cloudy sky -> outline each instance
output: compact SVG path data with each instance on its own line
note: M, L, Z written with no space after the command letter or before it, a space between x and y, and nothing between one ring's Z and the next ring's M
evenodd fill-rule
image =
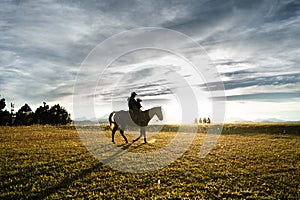
M286 120L300 120L300 114L300 38L300 2L287 0L259 1L217 1L202 0L188 1L79 1L75 0L69 1L5 1L0 1L0 93L9 103L13 102L18 110L26 102L34 109L45 101L49 104L59 103L73 113L73 96L81 92L82 97L94 99L97 118L108 113L112 109L126 109L126 99L134 89L144 100L143 105L147 108L157 104L165 106L165 114L173 115L183 107L179 94L184 84L192 88L199 105L199 117L208 116L213 117L211 111L212 104L221 100L223 95L218 96L220 80L207 79L205 70L216 69L225 89L226 103L226 122L242 119L249 120L276 118ZM202 50L197 50L187 41L167 37L163 31L149 38L144 34L125 38L126 43L114 36L141 27L160 27L180 33L198 43ZM125 52L108 65L100 66L102 60L117 53L119 48L144 46L150 40L155 48L159 44L161 50L144 48L139 50ZM199 56L210 61L195 67L201 68L198 75L187 61ZM108 47L103 51L98 50L105 41L114 41L113 48ZM183 78L183 83L168 79L169 74ZM177 55L167 49L176 49L182 53ZM87 105L83 103L80 108L83 114ZM97 78L97 83L91 82L92 78ZM186 55L186 61L179 55Z

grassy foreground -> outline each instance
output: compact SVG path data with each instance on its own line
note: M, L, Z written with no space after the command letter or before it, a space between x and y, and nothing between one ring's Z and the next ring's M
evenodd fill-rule
M240 125L230 124L224 126L224 131L214 148L204 159L197 156L205 134L203 133L207 127L201 127L188 151L176 161L170 165L160 170L144 173L126 173L115 170L101 163L88 152L82 143L74 127L33 126L29 127L0 127L0 142L1 147L0 164L0 199L144 199L167 199L171 198L202 199L218 199L222 198L245 199L262 199L266 198L281 199L300 199L300 138L300 125L258 125L254 124ZM169 127L162 130L160 134L149 135L148 141L154 141L143 145L141 140L126 147L128 151L137 152L149 152L166 145L174 136L176 127ZM116 145L123 148L125 143L118 132L116 138ZM134 137L125 133L130 140ZM106 134L110 134L107 129Z

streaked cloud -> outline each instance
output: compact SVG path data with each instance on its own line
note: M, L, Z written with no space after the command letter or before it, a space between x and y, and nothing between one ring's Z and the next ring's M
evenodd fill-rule
M1 1L0 6L0 74L0 94L20 107L25 102L36 105L44 101L64 101L69 104L73 94L73 88L78 72L85 75L87 80L93 71L80 71L80 65L91 50L97 45L113 35L134 28L148 26L168 28L186 34L199 43L207 52L215 65L205 67L217 67L224 82L227 97L227 101L278 101L294 102L299 99L300 73L299 67L300 59L300 3L296 1L226 1L193 0L189 1L141 1L137 0L113 1L51 1ZM145 52L138 54L133 54L117 60L104 75L101 83L106 89L100 88L97 94L102 100L109 99L113 95L119 100L127 98L131 90L139 91L142 96L153 100L158 99L164 99L178 86L169 84L167 80L162 79L153 65L145 65L149 59L159 59L166 55ZM157 42L165 42L165 47L175 45L184 49L191 57L199 55L190 45L179 41L168 41L161 38ZM190 72L184 72L184 66L178 63L171 66L167 66L163 73L168 73L168 69L180 71L186 79L192 79ZM195 87L214 89L218 90L216 83L212 82L206 83L193 83ZM119 84L123 86L113 91L108 87L112 84L112 79L125 77ZM148 38L140 38L137 42L133 38L126 41L121 45L129 45L133 42L141 43ZM128 66L132 64L143 66L133 71ZM108 49L103 56L114 54L114 49ZM154 83L149 80L157 77ZM82 85L83 88L90 85Z

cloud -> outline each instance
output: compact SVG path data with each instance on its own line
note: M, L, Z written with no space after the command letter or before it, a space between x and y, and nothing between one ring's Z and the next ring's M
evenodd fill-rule
M299 100L300 98L300 91L295 91L297 92L281 92L263 93L254 93L250 94L232 95L226 96L226 100L229 101L250 101L269 102L283 102L287 100ZM221 99L222 100L220 97L212 97L213 100L217 101Z
M226 90L230 90L234 89L245 88L255 86L276 86L292 84L300 84L300 73L292 73L294 74L290 74L271 76L262 76L258 77L248 78L226 81L223 82ZM220 89L216 86L220 83L214 82L210 83L209 83L198 85L201 87L205 89L208 85L209 90L216 90Z
M167 95L172 94L172 90L176 87L166 79L166 75L171 69L165 66L141 64L133 64L121 67L117 69L114 67L108 68L102 75L101 81L96 89L96 92L90 95L88 93L88 97L101 99L101 101L109 101L113 99L117 101L123 101L127 99L131 92L135 91L141 97L145 97L146 99L154 101L156 99L168 99ZM114 70L118 72L117 74L114 74Z
M299 14L300 4L298 1L291 1L289 2L288 2L279 7L279 5L277 8L274 13L271 17L272 20L277 20L275 21L282 20L286 20L294 17L294 16Z
M266 100L277 99L283 100L283 94L287 95L286 101L296 98L299 93L290 87L292 85L299 86L300 39L298 39L300 32L300 3L296 1L244 1L232 0L226 3L220 0L214 1L205 0L179 1L141 1L137 0L111 1L93 1L83 2L78 0L72 1L44 1L1 1L0 6L0 81L1 95L21 104L25 101L36 104L45 101L55 101L59 99L72 96L73 88L77 75L87 79L98 70L79 71L79 67L90 51L98 44L113 35L130 29L145 26L164 27L187 34L200 44L207 52L214 64L206 68L217 67L224 82L228 100L245 99L263 99L264 94ZM141 96L159 99L161 94L166 96L179 86L173 85L163 79L153 65L142 65L153 59L158 59L166 55L161 52L144 51L121 58L109 68L100 84L105 87L109 87L114 79L125 77L120 83L122 86L112 92L109 88L99 88L98 94L105 100L113 95L119 98L124 98L128 96L128 91L135 90L140 92ZM200 54L188 44L177 40L169 41L167 37L158 34L156 43L162 43L166 47L177 47L183 50L192 57ZM149 38L133 37L123 41L120 45L142 44ZM134 71L128 67L129 63L144 66ZM108 49L102 56L114 55L115 49ZM173 65L175 71L184 71L184 66ZM217 83L208 83L210 89L216 89ZM258 88L258 93L249 93L249 88ZM192 75L187 72L183 76L188 80ZM173 67L164 65L166 73ZM207 88L204 83L196 83L202 88ZM154 83L148 79L156 78ZM88 88L89 84L81 86ZM268 88L266 92L260 91ZM280 86L280 92L277 91Z

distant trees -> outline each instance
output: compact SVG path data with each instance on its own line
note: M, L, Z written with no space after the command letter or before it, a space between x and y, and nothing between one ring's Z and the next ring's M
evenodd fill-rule
M195 120L195 124L196 123L203 124L201 123L206 124L210 124L211 122L210 118L209 117L207 118L204 117L203 119L201 118L200 117L198 122L197 118L195 118L194 122Z
M196 117L194 120L195 125L196 124L198 124L198 121Z
M45 102L43 102L43 106L38 107L35 111L36 112L33 112L29 105L25 103L16 113L15 116L13 110L10 112L6 110L2 110L6 107L5 99L4 98L0 100L0 124L1 126L6 125L25 125L40 124L59 125L63 125L70 124L72 121L69 114L66 109L62 107L58 104L55 105L50 108Z
M209 124L211 123L211 121L209 117L208 117L206 122Z
M71 121L70 115L66 110L66 109L57 104L53 106L49 109L49 105L48 105L44 102L43 101L43 106L38 107L35 112L34 112L32 117L33 119L33 123L36 124L42 124L59 125L63 125L70 124L72 120Z

